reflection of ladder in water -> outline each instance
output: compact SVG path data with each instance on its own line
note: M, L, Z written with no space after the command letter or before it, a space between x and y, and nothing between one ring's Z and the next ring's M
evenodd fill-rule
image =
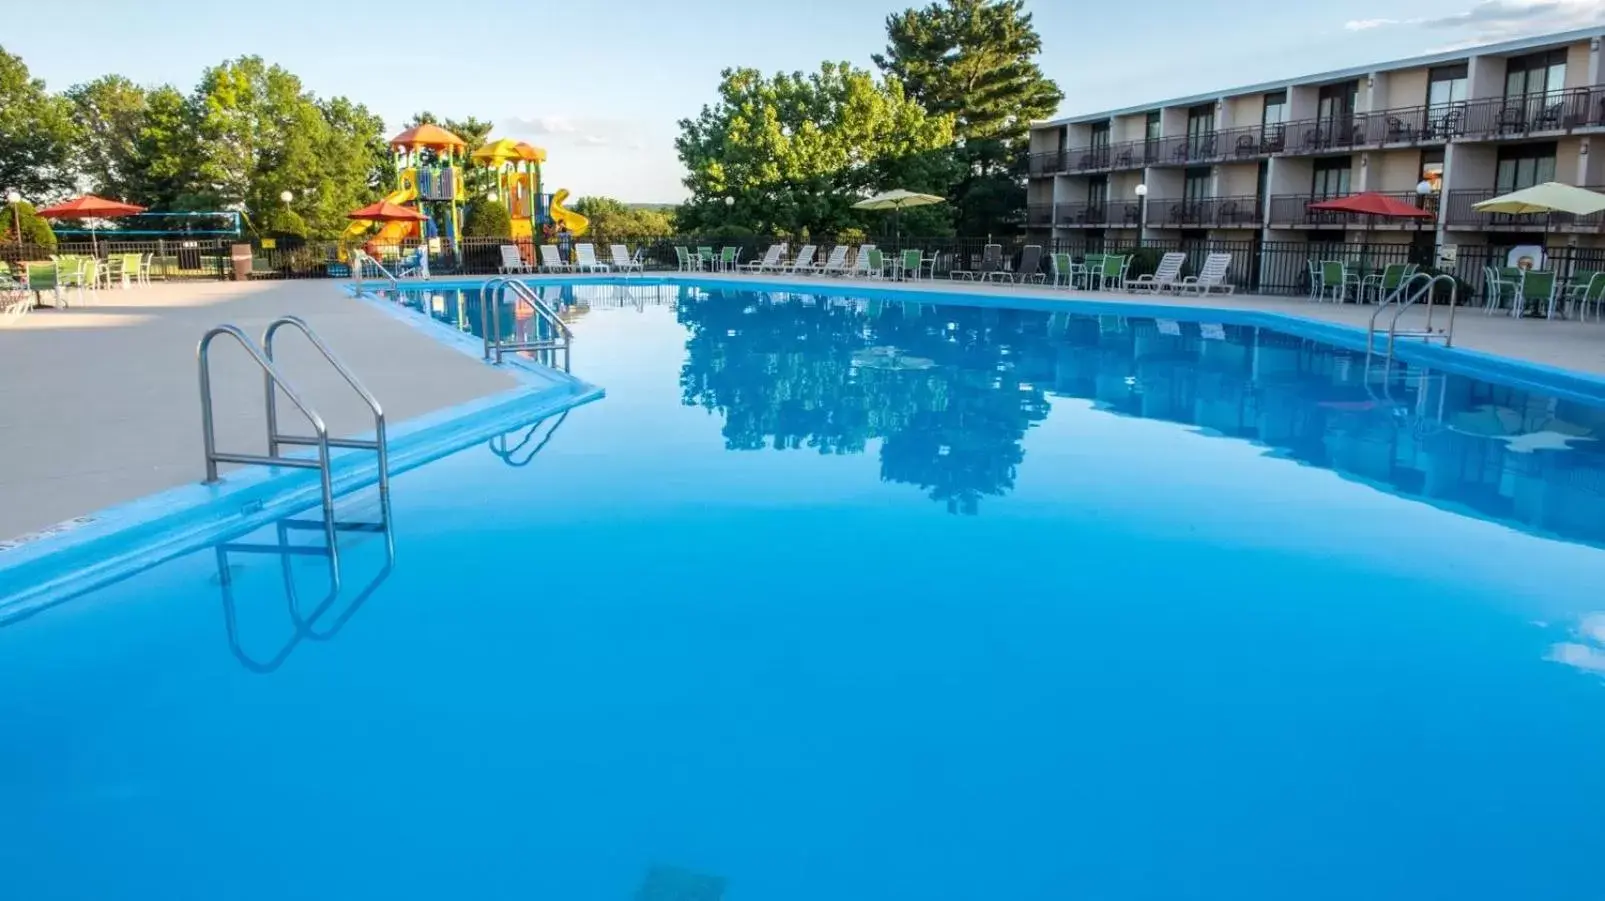
M337 555L335 533L338 528L360 528L367 531L388 530L390 516L388 458L384 415L377 400L300 317L286 316L269 323L260 346L253 342L236 326L223 324L205 332L197 351L207 485L218 481L218 463L229 463L315 469L319 472L324 520L322 526L331 555ZM210 346L213 340L224 334L235 339L262 371L264 378L264 404L267 426L267 451L265 455L217 451L211 387ZM374 416L375 430L373 439L332 438L322 417L306 403L275 364L273 357L274 337L283 326L299 330L368 407ZM336 447L376 451L381 522L374 524L338 524L335 515L330 449ZM279 390L306 416L315 434L308 436L283 434L279 429L276 403ZM284 456L281 445L312 446L318 451L314 458Z
M342 592L341 565L336 545L296 545L290 540L293 533L300 531L326 531L323 522L285 517L274 523L275 543L223 542L214 547L224 611L226 633L231 652L249 671L266 674L277 670L303 640L327 641L334 638L386 579L394 566L394 545L386 512L381 523L341 523L337 530L383 534L384 563L378 572L327 627L318 628L319 620L334 607ZM239 635L231 554L278 555L286 602L294 633L275 653L265 659L252 656L245 649ZM309 612L303 614L293 572L294 558L319 555L327 561L329 588L323 599Z
M522 457L518 456L531 442L549 417L543 417L528 427L523 437L516 445L509 447L506 434L494 436L488 441L489 450L509 466L516 467L527 466L546 446L566 419L571 410L564 410L555 420L542 439Z
M481 323L485 346L484 357L499 366L505 353L531 352L541 364L551 366L556 352L562 352L562 369L569 371L572 330L559 314L522 281L501 275L488 281L480 288ZM536 335L530 340L503 340L500 311L504 295L509 291L513 292L515 311L519 303L528 305L535 314Z

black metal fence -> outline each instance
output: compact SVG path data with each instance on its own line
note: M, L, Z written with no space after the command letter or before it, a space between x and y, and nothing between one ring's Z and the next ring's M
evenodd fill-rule
M1133 275L1151 268L1165 252L1185 252L1184 275L1199 271L1209 253L1227 253L1233 258L1226 279L1240 292L1299 296L1310 291L1311 264L1335 259L1372 271L1401 262L1433 269L1441 251L1429 244L1389 242L1372 243L1201 239L1112 239L1093 232L1051 240L1018 236L922 238L907 237L880 248L890 255L916 249L937 278L980 267L987 244L999 244L1004 260L1018 261L1025 246L1038 244L1045 254L1130 253L1137 257ZM348 278L351 245L338 242L240 242L215 240L66 242L53 247L0 242L0 262L44 261L55 255L149 254L155 279L235 279L234 248L249 246L250 264L246 277L253 279ZM431 275L493 275L504 268L506 247L514 248L522 265L538 266L541 250L531 239L467 238L456 242L408 240L392 245L364 247L394 272L415 262L420 248L427 247ZM592 245L599 263L614 263L612 245L650 271L674 271L679 266L676 248L734 249L741 264L758 260L775 239L757 236L738 237L681 235L660 237L587 235L583 243ZM1488 268L1506 267L1511 246L1457 246L1453 261L1441 268L1461 280L1461 302L1479 302ZM1548 249L1546 266L1556 271L1563 284L1579 271L1605 271L1605 248L1555 247ZM874 240L846 234L841 239L789 240L791 253L807 242L816 244L816 261L823 262L837 242L861 247ZM572 260L573 247L553 245L548 252Z

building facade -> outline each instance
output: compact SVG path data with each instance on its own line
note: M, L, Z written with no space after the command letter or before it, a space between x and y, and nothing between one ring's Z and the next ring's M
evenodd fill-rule
M1490 248L1536 243L1547 230L1550 243L1593 248L1605 243L1605 216L1536 218L1477 213L1472 205L1497 194L1551 180L1605 191L1605 75L1601 63L1602 26L1039 123L1032 128L1028 189L1028 230L1034 238L1062 241L1209 240L1266 244L1360 242L1414 244L1413 255L1429 258L1435 245ZM1433 212L1433 220L1390 223L1308 211L1310 202L1377 190Z

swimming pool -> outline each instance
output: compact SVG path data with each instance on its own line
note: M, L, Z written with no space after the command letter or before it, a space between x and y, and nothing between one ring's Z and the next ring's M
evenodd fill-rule
M573 370L609 396L396 476L391 534L342 534L339 594L328 600L327 558L271 549L316 547L317 531L270 527L194 552L0 629L0 869L14 898L1019 898L1575 898L1594 885L1605 795L1605 617L1596 587L1605 573L1605 407L1411 365L1367 369L1364 355L1253 325L676 286L548 286L577 331ZM471 332L477 299L445 287L407 301ZM362 491L341 500L344 517L366 519L374 500Z

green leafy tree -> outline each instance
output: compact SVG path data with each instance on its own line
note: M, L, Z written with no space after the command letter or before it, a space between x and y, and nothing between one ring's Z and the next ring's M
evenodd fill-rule
M202 188L196 176L199 159L198 131L195 108L183 94L170 85L146 91L141 122L134 136L130 159L118 175L122 180L123 199L159 210L203 209L209 205L200 196Z
M570 208L589 219L591 232L600 238L621 240L667 236L674 233L673 222L668 214L659 209L635 208L613 198L601 197L581 197Z
M968 235L996 232L1009 223L1019 224L1025 200L1024 173L1019 163L1026 148L1030 122L1050 117L1064 98L1058 86L1044 75L1036 61L1043 45L1022 0L940 0L925 7L892 14L886 20L888 43L885 53L873 57L882 72L903 81L910 96L935 115L952 115L963 174L948 195L956 204L959 229Z
M942 191L954 176L949 148L953 141L952 117L929 114L907 95L898 79L877 80L872 74L843 63L824 63L816 73L782 73L766 78L754 69L724 70L716 103L704 107L695 119L682 120L675 147L689 174L684 181L693 196L679 209L680 229L694 231L735 224L771 234L829 233L866 223L865 216L850 207L863 193L895 186L913 190Z
M78 174L88 181L90 189L97 194L137 201L131 196L138 191L144 163L140 155L140 135L147 122L147 91L121 75L106 75L93 81L70 88L65 95L72 105L74 122L80 136L76 156Z
M463 219L463 236L470 237L508 238L511 234L511 217L509 209L504 203L481 198L471 202Z
M77 131L74 126L70 101L47 91L42 80L33 78L20 58L0 48L0 192L12 188L27 196L41 197L70 191L73 186L71 166Z
M37 215L34 206L26 201L20 201L0 207L0 242L14 243L19 240L24 243L54 248L57 242L56 237L47 221Z

